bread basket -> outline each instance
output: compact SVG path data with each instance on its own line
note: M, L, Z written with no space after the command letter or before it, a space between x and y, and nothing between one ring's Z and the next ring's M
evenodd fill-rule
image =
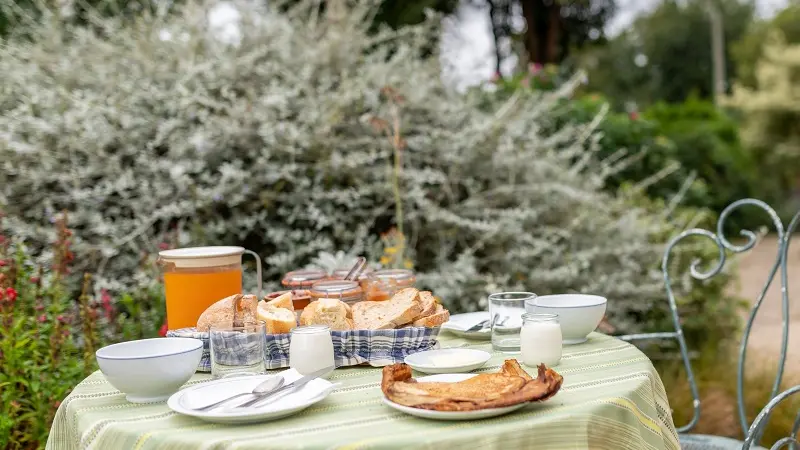
M436 346L440 327L407 327L396 329L331 331L334 348L334 356L337 367L354 366L365 364L376 367L380 367L402 362L407 355L432 349ZM266 365L269 370L289 367L290 334L266 334ZM203 353L197 371L202 372L210 372L210 355L208 333L197 331L194 327L168 331L167 337L189 337L203 340ZM231 336L232 341L228 347L236 347L235 336Z

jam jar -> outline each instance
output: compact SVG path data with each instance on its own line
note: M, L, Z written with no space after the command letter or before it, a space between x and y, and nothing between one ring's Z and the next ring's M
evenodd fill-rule
M323 280L315 283L309 291L312 301L322 298L333 298L338 299L348 304L353 304L363 300L363 291L359 283L354 281L336 280Z
M413 271L404 269L384 269L372 272L363 283L366 300L375 301L383 301L389 299L399 290L409 287L413 287L416 282L416 277Z
M288 272L281 281L281 285L288 289L295 290L308 290L314 283L328 278L327 274L324 270L312 269L307 270L299 270Z

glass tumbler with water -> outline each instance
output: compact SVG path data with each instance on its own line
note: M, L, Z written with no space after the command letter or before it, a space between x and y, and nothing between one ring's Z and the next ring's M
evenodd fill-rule
M217 379L237 376L256 375L266 374L266 325L264 321L256 321L252 322L245 322L242 326L234 327L230 326L220 327L212 326L209 331L209 341L212 378Z
M520 335L523 322L522 315L525 314L525 301L536 298L536 294L528 292L503 292L489 295L489 308L491 328L491 339L493 348L498 351L510 353L520 353Z

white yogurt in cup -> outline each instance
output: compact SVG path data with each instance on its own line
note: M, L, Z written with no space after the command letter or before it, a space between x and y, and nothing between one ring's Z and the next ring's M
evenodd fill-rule
M562 355L562 333L557 314L535 314L529 313L522 316L523 322L520 337L521 356L524 364L530 367L535 367L542 363L551 368L559 363Z
M327 367L333 367L335 364L333 343L329 326L319 325L295 327L291 332L290 341L290 367L295 369L302 375L307 375Z

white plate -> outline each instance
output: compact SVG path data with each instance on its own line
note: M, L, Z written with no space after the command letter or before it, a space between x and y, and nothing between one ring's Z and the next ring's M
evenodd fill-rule
M441 349L425 351L413 354L405 357L404 362L416 370L422 372L432 374L461 373L471 371L483 366L491 357L490 353L475 349L455 348L453 349Z
M204 412L197 411L190 408L207 405L238 393L251 392L254 387L272 375L246 376L238 378L230 378L211 381L181 390L170 397L167 404L175 412L198 418L209 422L231 424L241 424L262 422L282 418L298 412L326 398L329 393L334 390L335 385L324 379L314 379L298 390L279 399L259 407L237 408L220 407ZM302 377L294 368L281 372L287 384ZM231 403L234 405L246 402L250 398L245 396Z
M439 411L420 409L406 406L395 403L384 396L383 400L385 404L394 409L417 417L436 420L474 420L494 417L506 414L522 408L528 405L528 403L522 403L507 407L487 409L472 411ZM459 382L471 378L477 374L442 374L416 378L417 382Z
M481 331L467 333L466 330L475 325L485 320L489 320L489 314L486 310L477 312L458 314L452 315L447 322L441 325L441 330L446 330L458 336L473 339L491 339L491 332L488 328Z

